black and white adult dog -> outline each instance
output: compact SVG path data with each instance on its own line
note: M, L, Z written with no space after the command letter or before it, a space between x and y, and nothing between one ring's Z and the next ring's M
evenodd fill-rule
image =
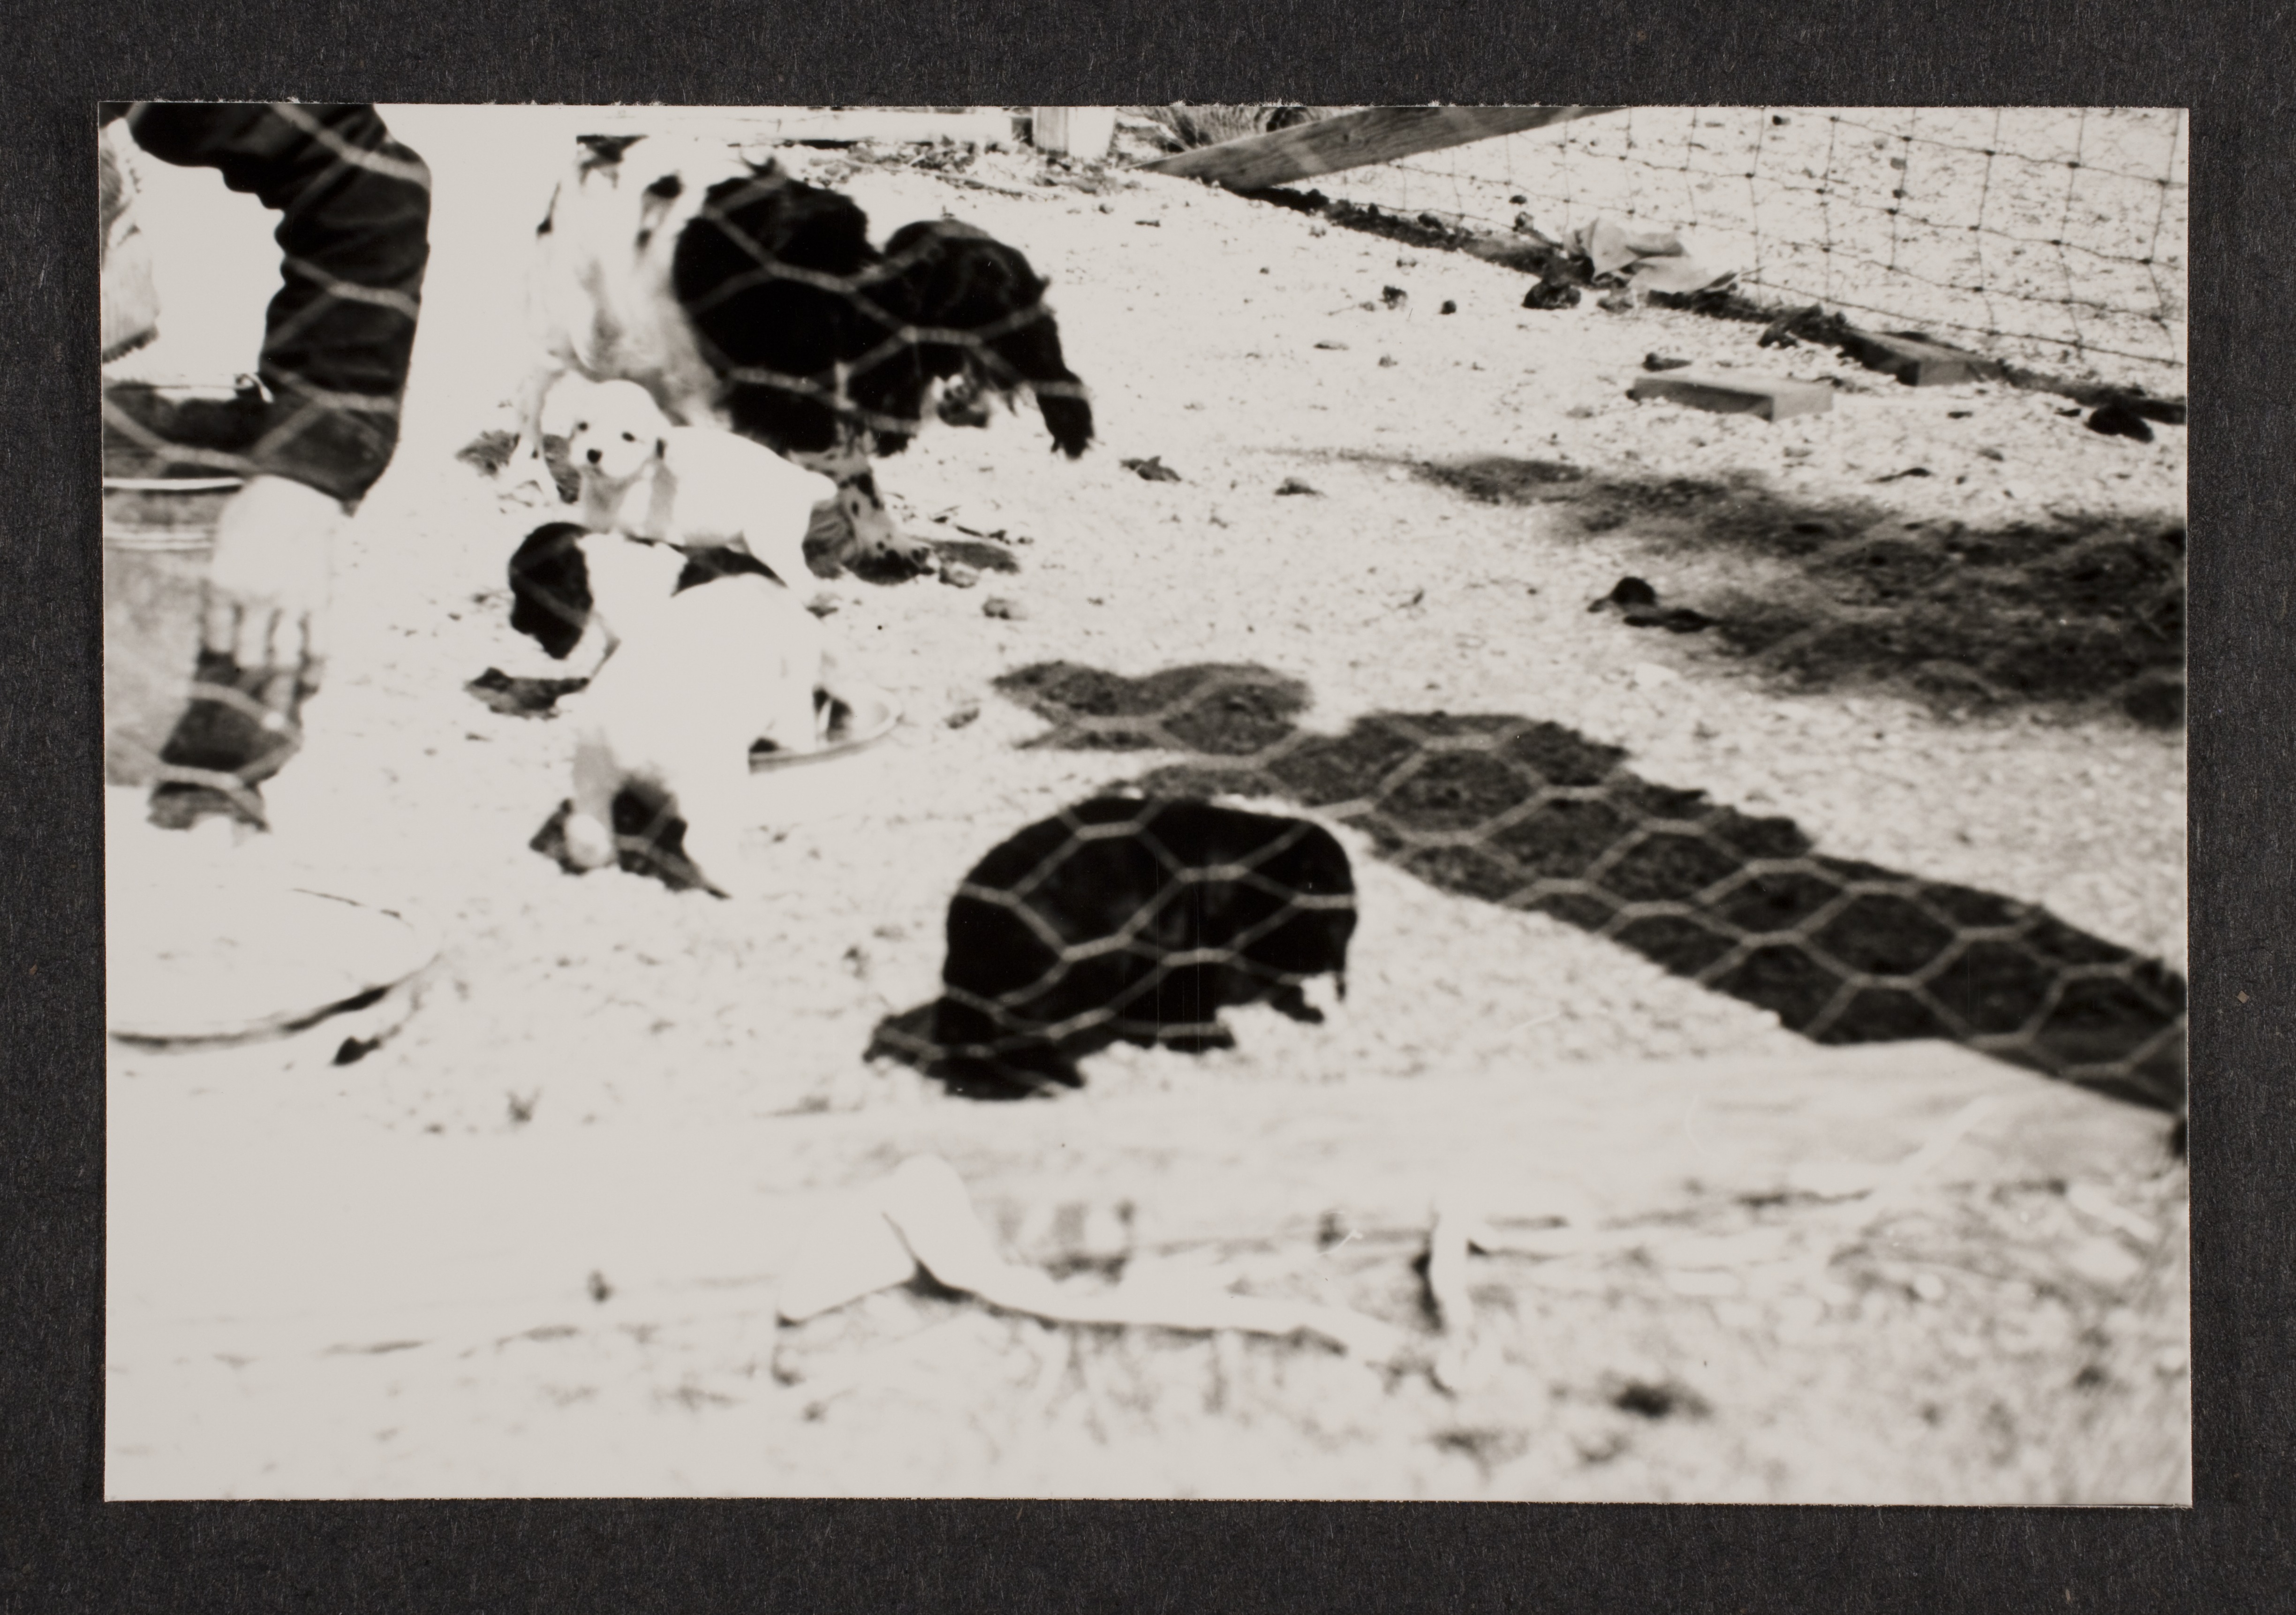
M962 398L1034 396L1057 449L1074 458L1094 437L1089 396L1066 364L1043 280L1019 251L955 220L907 224L880 250L868 241L866 215L846 195L798 180L775 162L752 167L721 143L588 135L541 223L531 305L544 356L521 397L521 471L540 475L543 403L560 375L638 381L681 423L728 426L836 482L837 497L811 536L837 538L842 556L895 556L921 565L931 546L901 537L877 496L870 455L898 453L916 431L937 386Z

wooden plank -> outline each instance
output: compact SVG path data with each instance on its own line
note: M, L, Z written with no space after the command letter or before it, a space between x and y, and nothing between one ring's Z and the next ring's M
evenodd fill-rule
M1851 330L1843 333L1841 348L1866 367L1893 375L1903 383L1915 386L1948 385L2000 379L2002 365L1978 355L1937 343Z
M1774 378L1702 374L1681 371L1641 376L1629 390L1629 397L1636 400L1660 398L1715 413L1754 414L1773 421L1830 410L1833 398L1832 389L1823 384Z
M1620 109L1596 106L1398 107L1369 108L1272 133L1226 142L1143 164L1144 170L1210 181L1233 190L1257 190L1308 177L1399 159Z
M1019 144L1011 114L992 109L955 113L873 107L758 109L652 106L623 106L599 110L586 119L591 133L649 132L685 134L706 137L721 135L729 142L752 145L807 142L845 145L869 139L891 143L931 143L944 140L985 147L1013 147Z

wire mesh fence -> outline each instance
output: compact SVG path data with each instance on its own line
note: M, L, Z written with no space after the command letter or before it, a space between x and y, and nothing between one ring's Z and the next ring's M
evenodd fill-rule
M1365 832L1381 856L1441 890L1551 916L1620 945L1700 985L1774 1012L1784 1026L1824 1045L1944 1038L2077 1084L2174 1111L2184 1103L2185 982L2161 963L2080 931L2033 904L1821 853L1789 818L1749 816L1693 790L1651 783L1624 767L1626 753L1554 723L1505 715L1372 713L1334 737L1296 727L1308 694L1294 680L1253 666L1186 666L1137 680L1057 662L1009 675L999 686L1054 725L1037 745L1178 754L1137 783L1150 799L1275 798Z
M2179 109L1636 108L1318 179L1316 188L1335 199L1502 233L1525 225L1555 238L1605 216L1691 233L1702 258L1755 300L1786 307L1821 303L1866 324L1896 323L2022 363L2181 391L2186 362L2186 266L2190 144L2187 116Z

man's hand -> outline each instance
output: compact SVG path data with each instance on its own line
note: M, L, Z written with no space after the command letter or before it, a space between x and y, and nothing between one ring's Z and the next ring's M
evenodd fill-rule
M333 541L344 514L338 500L307 485L281 476L258 475L226 505L218 520L213 556L206 585L202 639L206 650L232 657L242 671L279 674L266 684L283 699L266 703L283 708L299 681L306 691L317 687L324 663L324 619L329 603Z

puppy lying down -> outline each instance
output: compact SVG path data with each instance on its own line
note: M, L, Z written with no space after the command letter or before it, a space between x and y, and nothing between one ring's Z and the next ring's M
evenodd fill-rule
M813 575L804 558L803 539L817 507L834 503L838 488L828 477L802 470L761 445L717 428L680 426L672 422L644 388L627 381L584 385L579 395L567 452L581 480L580 523L589 530L666 543L688 551L724 547L745 551L792 590L804 586Z
M585 690L566 701L577 728L573 798L563 832L567 859L578 869L597 869L617 860L612 808L617 794L635 781L660 792L685 824L684 851L709 885L725 896L741 896L747 887L738 842L748 825L751 747L762 739L788 752L816 750L829 709L816 695L839 684L823 627L783 584L751 571L724 576L672 595L636 632L625 635Z

